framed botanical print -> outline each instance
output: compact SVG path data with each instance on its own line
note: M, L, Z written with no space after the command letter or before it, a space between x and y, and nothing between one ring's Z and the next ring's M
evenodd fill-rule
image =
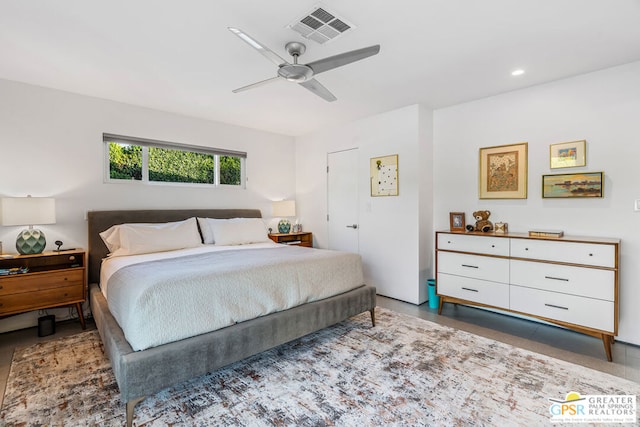
M398 155L389 155L387 156L370 158L370 170L371 196L398 196Z
M586 165L586 141L583 140L569 142L550 145L550 168L566 168L584 166Z
M465 231L465 213L463 212L450 212L450 231Z
M479 199L527 199L527 155L528 143L524 142L517 144L480 148L479 183Z

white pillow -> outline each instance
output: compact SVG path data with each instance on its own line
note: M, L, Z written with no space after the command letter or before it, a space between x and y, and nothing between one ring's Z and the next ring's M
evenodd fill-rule
M120 248L120 243L119 230L122 225L115 225L100 233L99 234L111 254L115 251Z
M205 243L213 243L216 245L237 245L270 241L265 224L261 218L239 218L225 219L199 218ZM201 225L205 223L204 227Z
M200 229L202 237L203 244L215 244L214 239L213 232L209 224L209 220L214 220L210 218L204 218L198 217L197 219Z
M115 247L110 256L132 255L173 250L200 246L201 240L195 217L183 221L154 224L122 224L109 233L110 229L100 234L107 246Z

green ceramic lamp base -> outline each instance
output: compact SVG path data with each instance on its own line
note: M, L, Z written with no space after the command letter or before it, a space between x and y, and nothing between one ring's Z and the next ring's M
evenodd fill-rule
M43 252L46 245L46 241L44 233L40 230L36 229L24 229L18 236L16 243L16 247L17 251L21 254L38 254Z
M281 219L278 224L278 231L279 233L286 234L290 232L291 228L291 224L289 220L285 219Z

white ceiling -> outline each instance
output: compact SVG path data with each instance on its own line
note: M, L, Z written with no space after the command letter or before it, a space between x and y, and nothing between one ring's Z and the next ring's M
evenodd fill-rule
M277 67L226 29L230 26L240 28L286 59L285 43L305 40L286 26L320 3L313 0L1 0L0 5L0 78L42 86L279 133L297 136L415 103L439 108L621 64L640 60L640 0L395 0L323 0L321 4L357 27L325 45L306 40L307 51L299 62L304 63L355 49L380 43L380 54L319 75L317 79L339 98L331 104L292 82L280 81L234 95L230 90L275 76ZM509 73L519 67L527 72L516 78Z

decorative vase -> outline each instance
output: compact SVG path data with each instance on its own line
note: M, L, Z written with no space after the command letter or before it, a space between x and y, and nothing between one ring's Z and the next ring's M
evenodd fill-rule
M17 251L21 254L38 254L43 252L46 245L46 241L44 233L40 230L36 229L24 229L18 236L16 243L16 247Z
M281 219L278 224L278 229L279 233L286 234L290 232L291 228L291 224L289 220L285 219Z

